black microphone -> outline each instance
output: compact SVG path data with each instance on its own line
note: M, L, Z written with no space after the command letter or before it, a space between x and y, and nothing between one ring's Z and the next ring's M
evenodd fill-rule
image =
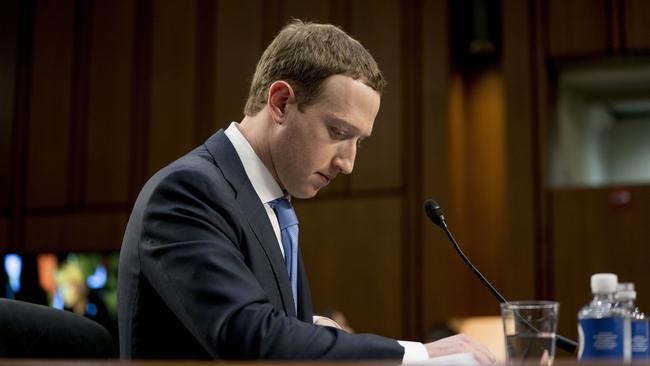
M447 235L453 246L456 251L471 270L492 293L496 297L499 302L503 303L508 302L480 272L471 262L463 252L452 235L447 226L443 212L439 204L435 200L429 199L424 202L424 208L427 216L433 223L443 229L443 230ZM556 346L561 349L570 353L575 353L578 345L575 341L564 337L558 334L556 337ZM534 329L539 332L538 330L531 326Z

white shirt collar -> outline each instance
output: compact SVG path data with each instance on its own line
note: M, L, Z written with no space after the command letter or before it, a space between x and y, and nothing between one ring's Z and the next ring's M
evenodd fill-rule
M241 161L245 171L252 185L258 196L263 203L267 203L273 200L284 196L284 193L265 165L257 155L250 144L242 134L237 127L238 123L232 122L224 132L233 145Z

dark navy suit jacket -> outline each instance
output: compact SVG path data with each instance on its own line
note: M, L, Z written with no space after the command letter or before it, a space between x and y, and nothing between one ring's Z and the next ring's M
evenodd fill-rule
M158 172L145 184L134 206L125 234L120 255L118 286L118 312L120 351L122 358L243 359L363 359L402 359L404 349L394 340L367 334L352 335L333 328L313 326L311 297L303 264L299 258L298 294L297 315L294 308L289 279L279 245L263 204L256 194L230 141L221 129L196 149Z

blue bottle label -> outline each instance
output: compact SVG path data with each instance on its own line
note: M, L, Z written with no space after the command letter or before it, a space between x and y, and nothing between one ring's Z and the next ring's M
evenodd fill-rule
M648 320L633 320L631 325L632 345L632 358L650 358L649 335L649 324Z
M610 317L612 318L590 319L581 319L579 322L578 331L580 340L579 359L603 358L618 359L624 359L625 319L620 317Z

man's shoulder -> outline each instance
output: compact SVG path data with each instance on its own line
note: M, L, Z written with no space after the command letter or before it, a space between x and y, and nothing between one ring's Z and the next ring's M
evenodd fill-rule
M216 163L203 144L189 153L164 167L157 172L146 182L141 191L138 200L148 202L154 196L172 198L187 195L199 195L212 200L217 200L231 196L235 190L220 167Z
M148 183L173 182L177 181L184 182L189 180L189 183L206 181L218 182L227 181L229 174L233 175L233 172L226 169L218 162L221 160L227 160L238 159L235 153L231 154L224 145L226 139L224 133L220 130L209 138L205 143L200 145L193 150L169 164L161 169L151 177Z
M179 158L161 169L150 178L148 183L158 183L168 181L184 181L189 179L193 180L198 179L221 179L223 175L221 171L211 158L211 157L203 145L201 145L189 153Z

